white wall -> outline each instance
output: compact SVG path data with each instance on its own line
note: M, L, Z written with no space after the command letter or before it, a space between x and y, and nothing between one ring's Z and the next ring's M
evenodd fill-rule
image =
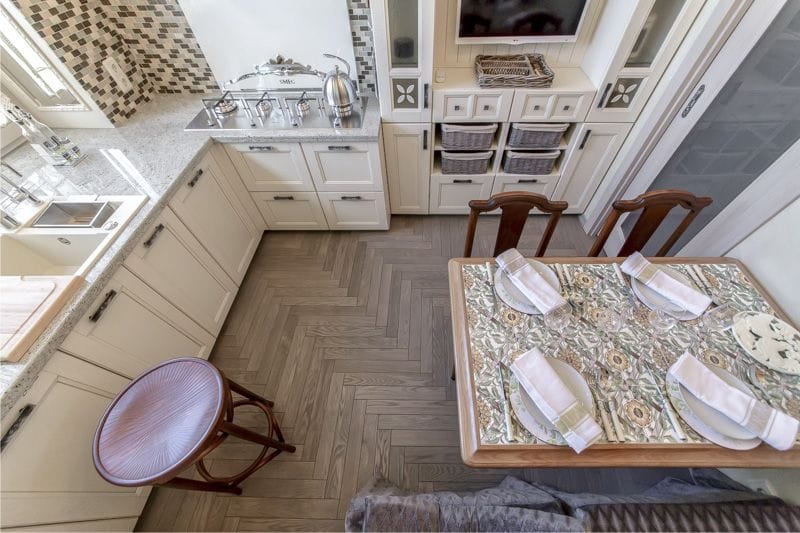
M800 199L797 199L782 210L724 255L740 259L765 288L778 304L791 318L795 325L800 325L800 278L797 274L800 263Z

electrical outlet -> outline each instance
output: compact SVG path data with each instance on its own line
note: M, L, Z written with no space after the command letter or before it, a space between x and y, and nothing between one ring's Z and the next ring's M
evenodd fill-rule
M777 496L776 490L773 486L768 480L761 478L753 478L748 480L745 484L750 488L764 495Z
M101 63L115 82L121 91L127 93L133 89L132 83L119 64L113 57L108 57Z

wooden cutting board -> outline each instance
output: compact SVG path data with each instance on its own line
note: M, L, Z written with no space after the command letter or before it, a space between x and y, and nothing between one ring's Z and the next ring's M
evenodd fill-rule
M0 276L0 361L13 362L18 361L81 285L84 278L78 276Z

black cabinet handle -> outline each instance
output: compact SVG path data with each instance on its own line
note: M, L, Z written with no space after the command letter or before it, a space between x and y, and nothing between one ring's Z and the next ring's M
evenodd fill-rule
M520 179L516 182L520 184L527 183L537 183L540 181L537 179Z
M578 149L580 150L584 149L585 146L591 133L591 129L587 129L581 142Z
M570 109L570 105L564 105L563 108L564 111L568 111Z
M35 405L33 404L27 404L18 411L17 416L13 423L9 427L9 428L0 440L0 452L6 447L11 440L14 434L17 433L34 409Z
M606 86L598 103L598 108L602 108L605 107L606 103L606 99L609 95L609 93L612 87L613 83L608 83Z
M356 196L341 196L341 200L350 201L357 201L362 200L362 197L358 195L354 195Z
M540 105L536 104L538 105L534 105L533 108L534 111L538 111L540 109Z
M490 110L490 105L484 105L483 108L484 111L486 111Z
M252 151L274 151L275 148L273 146L265 145L259 146L251 145L247 148Z
M188 187L192 188L196 185L200 178L203 174L203 170L199 168L189 182L187 184Z
M332 145L328 146L328 151L348 151L352 150L352 147L348 145Z
M273 199L276 200L294 200L294 197L290 195L286 196L273 196Z
M455 105L454 108L455 111L459 111L461 107L460 105Z
M143 242L143 246L147 248L151 247L157 237L165 228L164 224L159 223L154 229L152 233L148 238L148 239Z
M455 184L469 184L473 183L473 180L471 179L454 179L453 182Z
M429 107L429 85L430 84L426 83L423 86L423 108L426 109Z
M97 322L101 317L111 302L117 294L117 291L111 289L105 296L104 300L102 302L93 314L89 317L89 321L93 322Z
M423 129L422 145L422 149L427 151L428 147L428 130L426 129L424 131Z

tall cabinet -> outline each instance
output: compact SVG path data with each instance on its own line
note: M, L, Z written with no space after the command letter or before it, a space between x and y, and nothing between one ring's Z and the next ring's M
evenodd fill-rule
M386 167L392 214L428 214L428 187L430 164L433 52L434 8L435 2L431 0L372 0L371 7L376 66L385 150Z

